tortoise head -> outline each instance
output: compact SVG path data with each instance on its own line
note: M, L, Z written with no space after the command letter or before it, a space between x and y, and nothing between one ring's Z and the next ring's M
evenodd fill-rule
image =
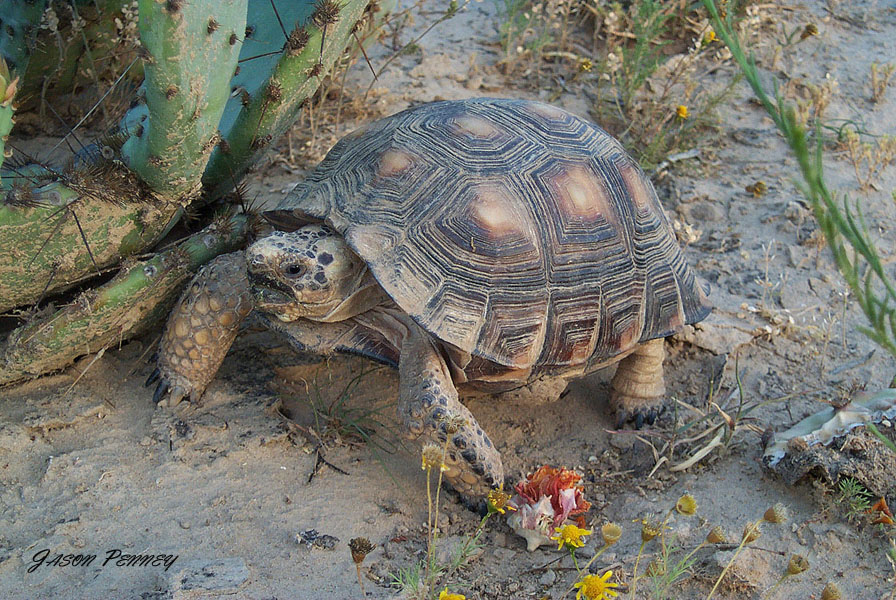
M366 271L366 265L349 247L342 236L324 225L308 225L292 232L277 231L251 245L247 251L249 276L259 309L287 322L302 318L323 321L340 320L348 312L356 314L360 311L346 311L344 306L358 290Z

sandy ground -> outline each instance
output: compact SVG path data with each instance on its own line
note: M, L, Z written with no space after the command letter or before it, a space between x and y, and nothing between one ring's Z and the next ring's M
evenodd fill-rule
M251 324L235 345L200 406L172 412L157 410L142 383L151 369L146 360L154 337L108 351L73 385L89 358L68 371L0 392L0 598L170 598L362 598L346 542L361 535L377 545L362 568L367 598L395 598L389 576L421 559L426 547L427 492L416 447L401 444L393 418L398 375L360 359L298 356L275 335ZM829 488L807 480L791 487L761 466L762 430L781 430L858 384L872 390L887 387L894 363L855 329L864 321L825 251L805 242L816 226L793 184L795 162L742 83L721 113L722 129L711 149L657 177L657 188L669 215L702 231L686 252L693 266L713 287L714 317L668 342L667 379L670 395L703 410L711 398L737 403L736 364L746 401L770 401L742 422L731 444L685 472L671 472L653 453L672 429L671 417L638 435L614 432L606 401L611 370L574 383L563 400L538 406L477 399L468 404L503 454L509 482L546 463L576 468L585 476L590 522L617 521L624 529L622 540L596 562L629 581L640 541L637 518L666 512L686 490L700 503L698 517L672 519L671 528L685 548L695 547L715 524L737 539L744 525L778 501L791 508L787 524L766 527L755 549L744 552L716 598L820 598L824 583L835 580L849 599L892 599L893 573L885 558L886 538L870 526L851 524ZM368 106L372 115L390 114L417 102L485 95L547 99L587 118L592 100L587 85L562 86L549 80L540 92L503 75L493 66L498 57L496 4L472 3L418 42L419 50L394 60L373 86ZM840 84L827 118L861 120L870 132L896 131L896 90L877 106L868 102L869 63L896 58L896 12L888 2L812 3L771 10L771 17L792 29L813 21L821 35L788 51L780 70L792 78L820 81L829 75ZM487 523L481 552L452 578L451 589L472 598L563 598L576 577L571 561L548 546L531 553L501 520ZM859 190L850 164L833 152L827 169L832 188L860 198L885 260L893 260L895 169L884 170L872 190ZM732 550L704 549L693 569L665 598L704 598ZM442 554L474 531L480 519L449 495L442 495ZM275 204L303 172L277 164L256 172L252 187L266 204ZM812 568L768 594L793 552L807 556ZM432 1L398 40L406 43L443 9ZM359 97L371 80L363 62L351 69L348 86ZM57 554L98 555L90 565L45 565ZM316 143L324 147L361 120L324 130ZM769 192L756 199L743 188L761 179ZM154 565L126 566L131 555L154 556ZM372 51L373 64L382 65L392 50L383 46ZM650 581L640 582L638 598L656 598ZM367 442L351 429L378 422ZM701 445L684 445L670 462L680 462ZM722 83L734 70L729 64L713 75ZM578 556L593 555L594 540ZM312 405L331 417L315 417Z

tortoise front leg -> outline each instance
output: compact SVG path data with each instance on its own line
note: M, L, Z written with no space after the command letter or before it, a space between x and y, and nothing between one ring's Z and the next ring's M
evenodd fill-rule
M430 338L415 325L411 323L408 335L402 342L399 364L400 388L399 392L398 415L406 426L410 439L420 439L423 444L433 444L445 451L445 479L458 491L467 496L484 496L493 487L503 482L503 467L500 455L469 410L458 399L458 395L445 362Z
M616 411L617 421L620 425L629 420L634 420L635 426L640 427L645 423L654 422L665 400L665 389L663 373L663 362L665 357L664 338L649 340L637 347L634 351L619 362L617 370L611 382L611 405Z
M240 324L255 306L248 280L246 262L242 251L217 257L200 270L183 293L169 319L159 345L156 368L146 381L147 387L158 380L153 399L161 405L175 406L188 396L195 404L217 372L236 336ZM167 391L169 395L167 401L161 402Z

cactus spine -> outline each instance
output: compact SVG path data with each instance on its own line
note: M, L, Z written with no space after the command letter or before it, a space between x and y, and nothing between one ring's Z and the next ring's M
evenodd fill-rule
M131 135L122 148L123 159L160 198L187 203L199 193L202 173L217 139L217 128L230 93L230 80L239 56L241 38L245 30L248 0L219 0L215 2L139 0L139 29L142 44L147 52L144 91L147 111L130 130Z
M73 302L52 314L50 318L39 318L14 330L5 349L0 352L0 386L62 368L72 363L77 356L118 344L124 335L132 336L140 333L170 310L180 287L198 267L221 253L233 251L244 243L249 219L243 214L228 218L220 218L203 230L185 239L176 246L145 261L136 261L126 266L110 281L96 290L83 293Z
M277 9L285 23L295 23L284 43L284 33L268 0L254 0L247 29L250 33L241 52L241 70L233 77L233 88L238 92L230 100L220 127L223 141L213 152L203 179L206 188L220 191L243 173L270 142L280 136L297 118L303 102L317 90L322 79L345 48L355 25L363 16L369 0L321 0L315 4L300 2ZM283 48L278 54L266 56L272 47Z

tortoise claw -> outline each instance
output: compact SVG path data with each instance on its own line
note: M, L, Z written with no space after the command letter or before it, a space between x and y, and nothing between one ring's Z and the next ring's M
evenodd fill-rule
M618 411L615 426L618 429L624 428L629 422L636 429L640 429L646 425L653 425L663 410L663 407L645 407L641 409L628 411Z
M155 368L150 374L144 383L144 387L149 387L160 379L161 373L159 368Z
M153 397L153 403L158 405L169 388L169 383L165 380L161 380L158 384L154 392Z

